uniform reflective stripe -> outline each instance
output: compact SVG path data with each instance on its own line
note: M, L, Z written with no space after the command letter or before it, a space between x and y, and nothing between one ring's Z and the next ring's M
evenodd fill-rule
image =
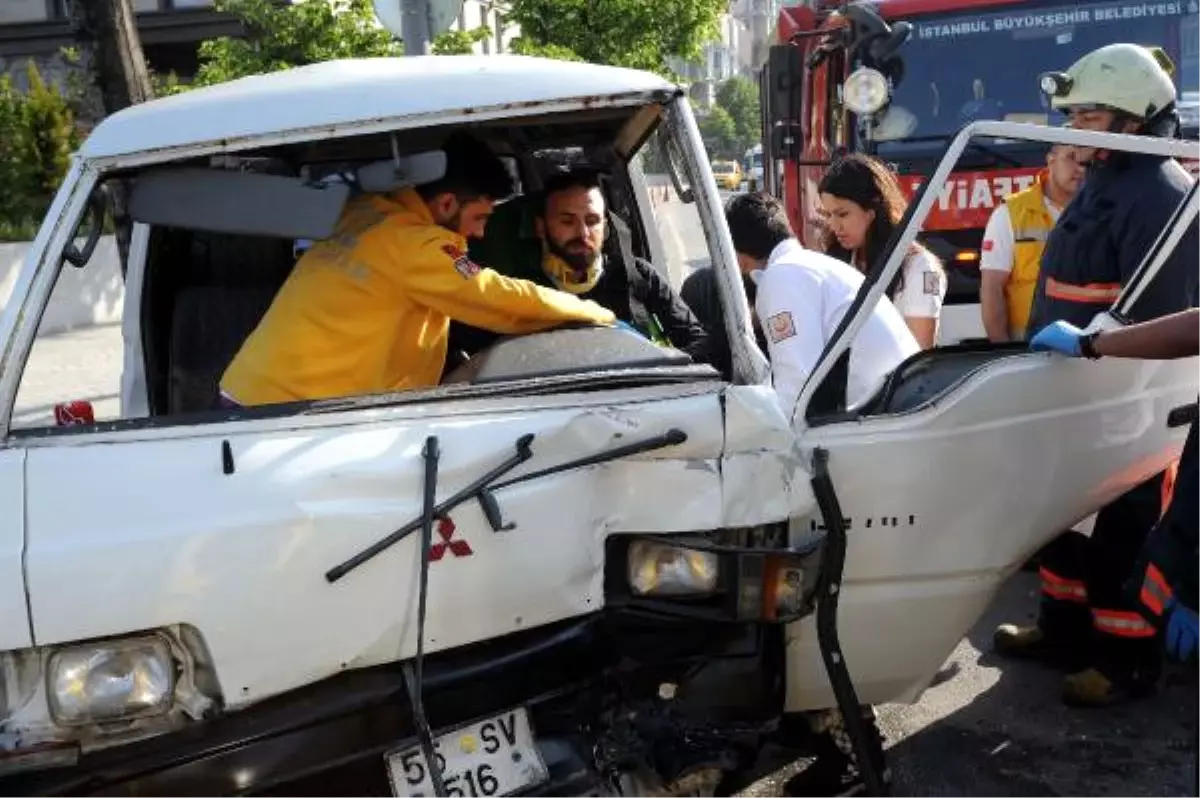
M1142 638L1153 637L1156 633L1156 629L1135 612L1103 610L1092 608L1094 626L1098 631L1115 636L1133 638Z
M1052 298L1071 302L1092 304L1097 303L1110 303L1115 301L1120 297L1121 287L1120 283L1094 283L1083 285L1076 285L1059 281L1052 277L1047 277L1046 284L1046 295Z
M1038 570L1042 583L1042 592L1052 599L1080 603L1086 603L1087 599L1086 585L1083 581L1064 578L1054 573L1043 566Z
M1142 603L1156 615L1162 615L1165 607L1173 597L1173 591L1160 571L1155 564L1151 563L1147 566L1139 597Z
M1045 243L1048 238L1049 233L1049 229L1031 228L1024 229L1014 229L1014 242L1019 243L1030 243L1034 242L1041 243Z

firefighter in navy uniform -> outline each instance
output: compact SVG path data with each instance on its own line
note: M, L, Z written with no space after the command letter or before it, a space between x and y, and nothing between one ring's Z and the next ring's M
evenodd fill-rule
M993 642L998 653L1053 660L1071 671L1064 681L1063 700L1073 706L1102 706L1150 693L1158 679L1162 662L1155 628L1146 622L1123 589L1148 533L1163 512L1164 474L1157 474L1099 511L1091 538L1069 532L1047 547L1041 560L1042 602L1037 626L1023 627L1007 624L997 628ZM1032 335L1059 320L1083 329L1118 297L1188 191L1193 180L1173 158L1085 149L1080 156L1089 163L1083 186L1047 239L1028 330ZM1040 83L1055 107L1069 113L1074 128L1165 137L1178 135L1176 92L1165 53L1122 42L1101 48L1082 57L1065 73L1044 74ZM1129 322L1145 321L1196 306L1198 229L1192 224L1159 274L1131 309Z
M1175 659L1186 662L1196 657L1200 626L1197 619L1200 528L1197 493L1200 488L1200 464L1198 460L1197 405L1186 408L1192 420L1174 479L1168 508L1148 538L1125 589L1144 619L1163 633L1166 651ZM1031 342L1032 350L1052 350L1071 357L1107 357L1164 360L1200 356L1200 309L1193 309L1120 329L1085 334L1076 326L1061 321L1044 328Z

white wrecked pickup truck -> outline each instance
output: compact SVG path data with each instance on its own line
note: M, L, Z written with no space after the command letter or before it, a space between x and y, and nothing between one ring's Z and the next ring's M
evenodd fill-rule
M913 355L861 405L845 406L844 355L936 197L922 193L886 264L867 282L793 410L781 413L756 341L714 181L684 92L654 75L607 67L508 56L381 59L327 63L234 82L144 104L106 118L83 145L35 241L0 323L0 791L12 794L419 794L482 795L726 791L745 781L787 712L916 698L1007 576L1044 543L1178 456L1182 431L1167 425L1172 410L1196 400L1195 362L1068 362L1011 345L953 346ZM663 266L656 214L641 171L642 153L653 148L700 225L718 281L733 364L732 377L615 328L569 328L503 340L450 369L437 389L237 410L213 410L217 379L294 264L296 241L327 237L352 192L401 186L451 131L468 126L509 162L524 192L537 191L547 160L567 152L605 170L609 208L628 224L633 250ZM127 187L132 234L127 269L121 419L14 430L13 401L42 314L61 270L87 267L116 181ZM982 121L961 132L928 184L940 186L970 137L980 134L1189 155L1191 144ZM1195 191L1104 324L1149 283L1196 212Z

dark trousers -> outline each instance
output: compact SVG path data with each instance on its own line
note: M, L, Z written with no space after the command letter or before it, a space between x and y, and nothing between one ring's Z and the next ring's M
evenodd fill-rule
M1072 530L1048 546L1041 559L1042 590L1039 625L1044 632L1079 652L1081 663L1095 667L1115 682L1127 679L1156 679L1161 665L1160 643L1154 627L1144 621L1124 587L1138 561L1143 544L1162 513L1164 474L1158 474L1112 502L1098 513L1091 538Z

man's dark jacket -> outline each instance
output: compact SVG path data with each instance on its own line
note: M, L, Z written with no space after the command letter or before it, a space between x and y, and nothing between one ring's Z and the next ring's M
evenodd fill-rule
M630 231L623 221L610 212L607 216L607 237L603 247L604 267L601 277L592 289L577 296L595 302L609 309L620 319L649 334L652 316L673 346L689 355L696 362L710 362L709 339L706 330L672 286L650 263L632 254ZM538 201L537 197L523 196L498 206L489 220L485 238L471 240L469 251L471 259L506 276L528 280L552 288L556 287L542 267L542 244L536 233L534 222ZM495 339L491 333L471 331L455 331L451 342L473 352Z
M1173 159L1152 155L1111 152L1107 160L1090 166L1081 190L1063 212L1049 236L1041 260L1039 278L1028 328L1030 336L1054 321L1063 320L1085 328L1096 314L1109 308L1120 289L1129 282L1194 181ZM1197 305L1197 225L1191 224L1157 276L1130 309L1128 322L1143 322Z

